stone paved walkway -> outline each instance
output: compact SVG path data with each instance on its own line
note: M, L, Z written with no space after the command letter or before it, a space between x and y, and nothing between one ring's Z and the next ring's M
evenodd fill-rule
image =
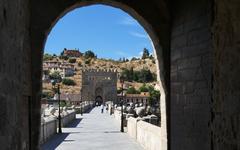
M77 120L72 123L69 127L63 129L63 134L58 134L53 137L46 143L42 147L43 150L51 150L55 149L60 150L144 150L135 140L130 138L126 133L119 132L120 128L117 122L113 117L106 113L102 114L100 112L100 107L98 107L93 109L90 113L83 114L83 116L77 115Z

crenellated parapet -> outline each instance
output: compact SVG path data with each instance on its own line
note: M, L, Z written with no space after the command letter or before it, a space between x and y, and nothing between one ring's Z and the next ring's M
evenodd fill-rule
M117 69L83 69L82 72L85 73L91 72L96 73L117 73Z

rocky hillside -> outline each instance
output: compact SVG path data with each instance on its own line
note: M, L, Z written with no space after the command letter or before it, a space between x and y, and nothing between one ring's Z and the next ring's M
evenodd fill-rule
M156 60L147 58L148 59L141 59L122 62L124 61L117 61L105 59L96 59L98 58L85 59L84 57L81 57L77 58L75 63L72 63L75 65L76 71L74 76L69 78L75 81L76 85L74 86L68 86L61 84L61 92L75 93L79 93L80 89L80 84L81 72L80 72L83 68L90 69L88 68L97 69L116 69L120 73L124 69L129 69L133 68L134 71L139 71L142 69L147 69L156 74L156 68L155 61ZM52 88L51 83L43 83L43 91L47 92L51 92ZM131 85L135 87L135 88L139 88L142 84L143 83L132 82L128 82L128 85ZM54 61L69 62L69 60L65 60L58 58L60 57L56 57L51 60ZM150 84L155 84L153 83L147 83ZM119 83L118 86L120 86Z

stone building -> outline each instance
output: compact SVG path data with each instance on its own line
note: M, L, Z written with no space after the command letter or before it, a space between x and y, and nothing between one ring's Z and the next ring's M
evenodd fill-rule
M81 86L82 100L85 101L94 101L99 103L97 104L100 104L107 101L116 101L117 99L117 71L113 70L88 69L86 70L82 70L82 74L81 81L80 80Z
M117 99L118 104L122 99L123 99L125 103L133 103L137 104L140 103L144 104L144 105L148 103L148 100L150 96L148 92L142 92L139 94L125 94L124 92L123 96L120 94L118 94Z
M43 78L47 76L48 75L44 73L48 73L51 74L55 72L59 72L59 73L61 76L63 78L71 76L73 76L75 72L75 68L74 64L69 63L65 62L57 61L44 61L43 64Z
M79 57L83 55L79 50L69 50L65 48L64 48L63 52L63 56L74 57Z

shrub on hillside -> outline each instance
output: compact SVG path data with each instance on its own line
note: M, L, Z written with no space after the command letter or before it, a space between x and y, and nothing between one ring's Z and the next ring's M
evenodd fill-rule
M86 61L85 59L85 64L90 64L90 61L92 60L88 59Z
M147 84L143 84L139 89L140 92L149 92L149 90L147 86L145 85Z
M69 63L76 63L76 59L75 58L71 58L67 61L69 61Z
M75 81L71 79L65 78L62 80L62 83L65 85L72 86L76 85Z
M53 58L53 56L47 53L45 55L44 53L43 60L45 61L54 59Z
M93 52L90 50L89 50L84 53L84 57L85 59L92 58L97 58L97 56L95 56L94 52Z
M54 72L49 75L49 76L51 80L55 80L57 82L61 82L62 79L60 73L57 71Z
M42 91L42 98L44 98L51 99L49 98L53 97L53 93L49 91Z
M140 94L140 92L133 87L131 87L127 89L127 94Z
M122 74L121 72L121 76L124 76L125 78L124 80L131 82L134 81L143 83L148 82L156 81L156 74L151 72L149 69L142 69L139 71L134 71L132 67L131 69L123 69Z
M59 58L64 60L68 60L70 58L67 56L62 55L60 56L59 57Z

